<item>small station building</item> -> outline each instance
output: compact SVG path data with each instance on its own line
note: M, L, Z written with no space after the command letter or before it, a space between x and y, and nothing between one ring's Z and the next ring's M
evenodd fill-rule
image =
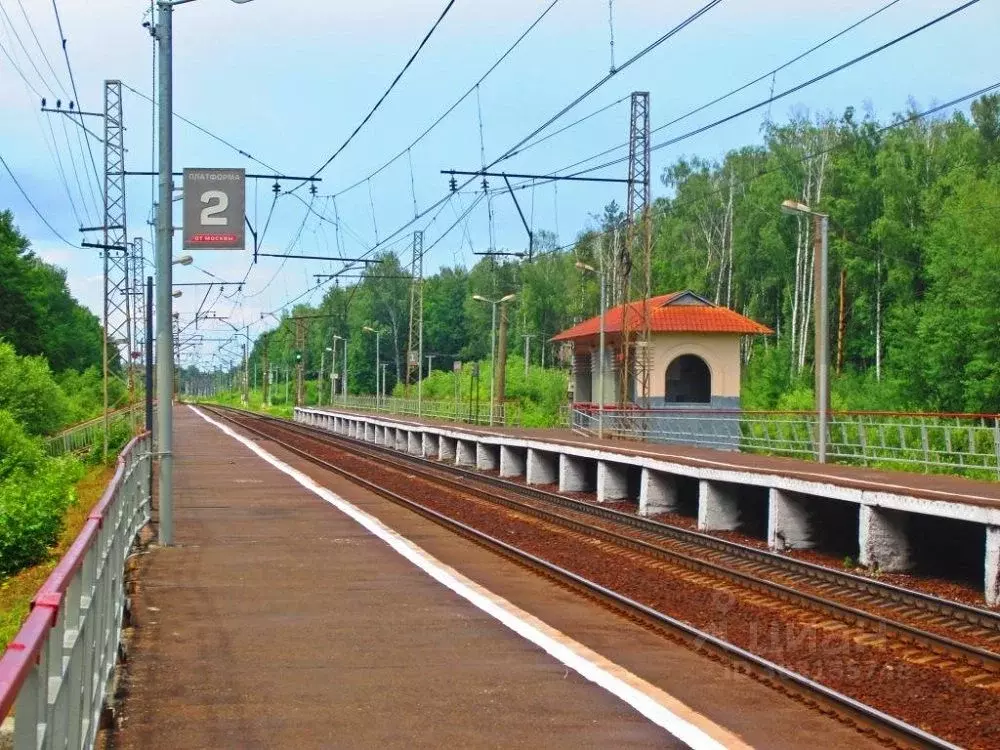
M606 310L604 318L605 340L604 384L600 382L600 353L599 349L600 315L584 321L553 337L552 341L573 343L573 401L579 404L617 404L621 373L619 349L626 313L629 328L642 336L644 308L649 310L650 351L637 354L638 363L646 362L649 369L649 400L636 398L636 383L629 384L632 400L644 408L659 409L666 408L739 409L741 381L741 340L744 336L773 334L771 329L725 307L719 306L688 290L650 298L647 304L633 302Z

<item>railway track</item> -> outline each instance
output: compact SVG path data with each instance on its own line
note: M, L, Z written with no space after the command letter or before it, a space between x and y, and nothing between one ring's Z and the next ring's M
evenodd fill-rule
M755 606L780 618L795 617L804 625L868 647L880 647L900 661L947 671L957 682L994 691L1000 688L1000 656L987 648L959 639L968 635L983 640L1000 639L996 628L986 627L991 613L917 593L924 606L916 608L892 586L858 586L868 582L850 575L838 586L835 572L764 553L759 550L661 524L476 472L449 466L339 436L312 427L255 414L212 407L213 413L365 486L527 566L675 639L680 639L720 659L739 662L740 667L807 702L816 702L848 721L904 746L958 747L926 731L686 623L469 526L315 455L303 441L346 453L415 478L441 486L534 524L540 529L599 551L610 558L640 559L665 579L708 588L734 596L751 597ZM962 627L952 637L869 611L873 606L931 622L938 631ZM842 602L860 597L865 610Z

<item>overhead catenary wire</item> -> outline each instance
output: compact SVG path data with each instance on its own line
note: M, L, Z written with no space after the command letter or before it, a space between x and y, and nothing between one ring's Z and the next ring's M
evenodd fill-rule
M58 7L57 0L52 0L52 6L55 17L65 63L68 72L73 98L77 106L77 113L80 129L84 129L83 117L79 112L82 108L68 49L68 41L64 32ZM94 182L103 195L102 184L98 171L90 142L83 143L78 129L77 134L79 140L81 140L81 149L85 149L85 160L88 156ZM88 185L91 180L87 179Z
M38 208L16 177L6 161L0 153L0 162L18 190L34 212L45 225L56 237L69 246L80 250L79 246L68 240L55 228Z
M281 170L265 162L221 136L196 122L174 111L172 115L177 119L247 159L258 164L276 175L282 174ZM154 105L155 113L155 98L131 86L127 83L122 82L123 87L135 95Z
M398 160L410 149L417 145L470 96L474 93L477 89L515 50L524 40L541 22L561 0L552 0L533 21L493 64L489 67L483 75L473 84L406 147L368 175L334 194L337 197L358 187L382 172Z
M981 0L969 0L962 5L952 9L917 27L807 80L707 124L652 146L651 151L660 150L693 137L730 122L813 85L878 54L977 4ZM583 164L628 146L624 144L606 150L570 165L553 171L550 175L554 178L566 176L575 177L584 175L626 162L628 157L621 157L565 175L563 173ZM660 132L668 126L662 125L650 132ZM528 183L520 183L515 189L527 187ZM536 180L534 184L544 184L547 180Z
M613 74L606 75L568 105L506 151L501 156L486 166L490 168L511 155L518 149L591 95L615 75L633 64L657 48L723 1L713 0L635 54ZM471 176L455 191L451 191L427 207L411 220L407 221L370 249L372 253L385 243L393 239L413 225L422 218L448 202L456 192L460 192L477 178Z
M389 86L368 113L342 144L332 154L311 176L315 177L322 173L347 147L371 119L411 66L439 26L451 10L455 4L456 0L448 0L445 7L403 67L397 74ZM292 190L302 186L300 185Z
M56 71L45 50L39 38L24 6L22 0L17 0L18 5L24 18L29 30L37 45L42 56L43 60L56 81L57 85L64 94L68 96L69 94L65 86Z

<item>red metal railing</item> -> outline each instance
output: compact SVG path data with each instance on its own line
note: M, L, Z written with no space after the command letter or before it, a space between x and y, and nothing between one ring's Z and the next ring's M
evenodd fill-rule
M135 536L150 518L150 435L146 433L132 440L118 457L116 472L101 498L92 509L80 533L32 600L31 610L21 628L0 659L0 721L16 707L14 749L46 747L90 747L96 733L97 717L104 699L107 679L116 660L124 598L123 577L124 563Z

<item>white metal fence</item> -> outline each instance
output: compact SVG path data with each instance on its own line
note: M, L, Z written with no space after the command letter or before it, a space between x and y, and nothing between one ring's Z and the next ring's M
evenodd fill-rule
M133 440L120 455L115 476L75 541L35 597L25 623L0 659L0 722L14 709L14 750L37 750L44 748L83 750L93 747L107 688L117 659L125 602L124 573L126 558L139 531L150 519L150 474L151 448L148 434Z
M860 465L1000 475L1000 415L912 414L877 412L833 412L829 415L827 455L833 461ZM677 409L627 410L605 408L603 415L604 435L754 453L811 458L816 453L817 425L816 414L811 412L763 412ZM572 412L572 429L583 434L596 435L601 416L596 406L576 406Z
M52 456L57 456L91 450L95 446L103 443L104 417L103 416L73 426L56 435L46 439L47 452ZM119 425L127 423L134 429L143 420L145 408L143 404L137 404L112 412L109 418L109 430L114 429Z
M348 396L346 404L342 396L336 399L330 408L345 408L371 412L378 412L407 417L434 419L480 425L490 425L490 406L488 400L475 404L424 399L421 405L416 399L390 397L380 398L373 396ZM492 424L497 425L519 426L520 420L516 409L499 403L494 406Z

